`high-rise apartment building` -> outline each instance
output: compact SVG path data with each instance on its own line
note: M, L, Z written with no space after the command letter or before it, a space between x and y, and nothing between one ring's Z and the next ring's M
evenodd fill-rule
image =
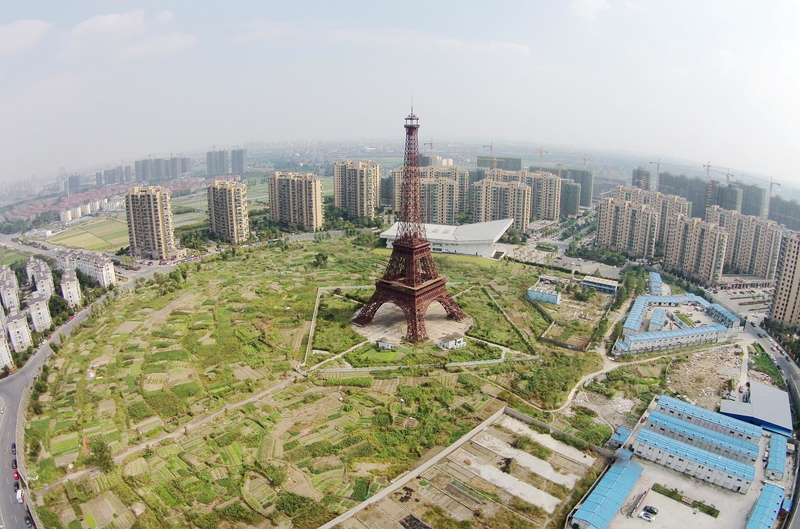
M82 176L75 174L68 177L68 191L70 195L80 193L82 188Z
M9 312L7 319L7 330L13 351L18 353L23 351L33 345L31 334L26 315L16 309L14 309Z
M2 265L0 268L0 299L4 308L8 310L18 309L20 307L19 292L19 286L16 275L8 266Z
M800 232L791 232L783 241L776 277L777 277L771 312L771 316L776 320L787 326L796 328L800 327Z
M757 217L763 217L766 210L766 188L752 184L747 184L737 181L736 186L742 189L742 196L741 213L744 215L751 215Z
M580 200L580 195L581 185L570 179L561 179L560 215L563 217L575 217L579 214Z
M786 227L791 230L800 231L800 202L781 197L777 194L769 198L769 205L768 218Z
M452 179L444 177L437 177L433 178L420 178L422 219L423 223L436 224L453 225L457 224L457 212L454 206L458 203L459 191L458 185L456 181Z
M231 151L231 170L232 174L237 175L244 176L247 166L247 149L235 149Z
M145 258L158 259L167 259L176 252L176 248L173 231L171 204L171 192L167 189L156 186L136 187L129 190L126 196L126 205L131 255Z
M36 284L36 291L42 293L48 300L54 292L54 283L52 273L48 264L44 261L33 257L29 257L26 267L26 274L29 282Z
M665 194L658 192L646 191L641 189L621 186L617 186L608 192L605 196L621 201L628 201L634 206L649 206L655 209L659 214L659 223L658 232L656 238L656 244L664 244L666 239L666 219L674 215L680 215L689 216L691 204L685 198L678 196ZM598 225L598 230L602 230L606 226Z
M445 186L444 180L450 181L445 184L450 188L455 185L455 192L439 193L437 197L449 197L453 202L438 202L441 206L441 212L434 215L424 213L423 221L433 223L430 218L437 217L456 218L459 213L466 213L471 214L470 199L471 192L470 187L470 170L454 166L442 167L425 166L420 168L421 181L428 183L422 187L422 197L423 203L429 203L436 202L431 198L427 197L426 192L439 188L433 185L435 180ZM401 196L402 174L402 167L391 171L394 201L394 208L399 211L400 205L398 201Z
M575 169L571 168L566 170L565 177L571 179L581 185L581 198L580 203L581 207L591 208L594 194L594 181L595 175L593 170L583 169Z
M247 203L247 188L246 184L230 181L218 180L208 187L208 207L211 230L215 235L232 244L241 244L249 238L249 221Z
M650 171L643 167L639 167L632 170L632 187L641 189L646 191L650 191Z
M694 217L693 218L677 215L666 219L667 226L666 231L667 237L665 246L664 265L667 270L678 272L688 278L693 279L705 284L714 284L720 281L723 271L729 236L727 231L715 223L710 223Z
M322 182L319 177L311 173L306 174L275 172L269 177L270 201L270 219L287 226L300 226L307 230L318 230L322 228L323 224L322 191Z
M73 250L58 250L55 255L57 268L64 270L66 276L66 271L70 271L78 270L99 283L101 287L106 288L116 283L116 277L113 263L106 255L94 252L79 251Z
M529 225L531 202L531 188L522 182L518 181L504 182L487 178L473 184L473 201L474 209L473 222L485 222L506 219L514 219L513 227L521 231L525 231Z
M380 165L371 161L353 161L347 160L334 163L334 207L346 209L351 217L361 217L374 218L376 209L380 206Z
M726 210L718 206L712 206L707 210L706 221L718 224L728 232L729 238L725 260L725 264L731 273L753 275L768 279L774 279L776 272L782 241L786 231L772 221L764 220L754 216L746 215L733 211Z
M550 173L541 173L526 171L507 171L498 169L487 171L487 179L504 182L520 182L528 186L531 190L530 220L558 220L560 216L561 188L561 179Z
M596 241L601 247L624 253L632 258L643 258L650 259L654 256L659 229L660 217L660 211L654 206L609 197L605 197L600 200L598 211L598 227Z
M207 176L211 177L216 176L224 176L228 174L229 161L228 158L228 151L224 150L218 151L207 151Z
M8 341L6 337L5 333L0 334L0 366L4 366L10 369L14 366L13 358L12 358Z

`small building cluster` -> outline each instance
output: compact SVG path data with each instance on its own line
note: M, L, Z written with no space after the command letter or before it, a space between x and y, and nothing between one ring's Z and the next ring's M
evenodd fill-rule
M124 208L125 204L124 199L116 197L93 200L83 204L59 211L59 218L62 223L67 223L85 216L94 214L100 211L118 210Z
M731 329L741 326L741 320L719 304L709 302L701 297L690 293L677 296L667 296L654 294L637 297L623 326L623 335L614 348L615 354L637 353L659 351L727 341L731 338ZM678 316L679 311L671 312L656 307L679 307L684 305L705 313L718 322L710 325L692 326ZM652 291L653 280L661 280L651 276L650 281ZM650 316L648 323L644 326L648 312Z
M112 261L106 256L102 254L91 252L71 250L56 252L56 267L64 271L77 270L94 280L103 288L107 288L112 285L116 284L116 277ZM62 291L63 289L63 279L62 281ZM65 294L65 299L69 300Z

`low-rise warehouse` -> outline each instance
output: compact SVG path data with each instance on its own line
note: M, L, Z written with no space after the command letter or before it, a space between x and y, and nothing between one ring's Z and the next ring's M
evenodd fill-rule
M752 465L757 461L759 453L759 445L735 438L665 414L655 410L648 416L644 426L649 430L696 447L736 461Z
M591 492L573 514L570 523L570 527L576 527L580 529L606 529L623 504L637 482L643 471L642 467L627 459L615 462L596 484Z
M737 419L699 407L665 395L656 397L656 410L663 413L723 434L753 443L758 443L763 434L761 428Z
M585 276L583 280L579 283L582 286L594 288L599 291L612 294L616 294L619 286L618 282L613 280L591 276Z
M743 494L747 492L755 476L755 468L751 466L684 443L646 429L642 429L635 438L633 445L634 453L638 456L694 477Z
M662 279L659 273L655 272L649 272L649 290L652 295L663 295L663 284Z
M713 317L722 324L729 328L737 327L741 325L742 322L740 318L729 311L717 303L713 303L706 309L707 313Z
M775 524L783 502L785 493L784 489L771 483L766 483L748 519L745 529L772 529Z
M773 387L751 381L749 388L749 397L748 402L742 402L723 400L720 407L721 414L755 425L768 431L784 435L788 437L792 435L793 425L788 393Z
M657 332L661 331L667 322L667 314L665 310L661 309L655 309L651 315L650 322L648 328L648 332Z
M532 301L548 303L557 305L561 303L561 295L555 288L548 286L538 285L527 290L527 297Z
M768 461L765 471L765 476L769 479L779 481L783 480L786 464L787 442L787 438L778 434L773 434L770 440Z
M694 327L664 331L633 334L625 334L622 340L615 344L615 349L619 354L649 352L688 347L728 340L727 334L728 328L719 324L714 325Z

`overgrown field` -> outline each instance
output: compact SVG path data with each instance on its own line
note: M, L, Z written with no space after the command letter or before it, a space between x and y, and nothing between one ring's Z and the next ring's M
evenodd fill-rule
M228 251L209 260L180 267L124 296L82 325L53 360L46 387L28 417L25 452L37 489L86 466L108 464L109 471L100 477L72 482L62 481L46 495L44 515L63 527L114 521L115 527L228 527L238 522L314 528L380 489L434 447L448 445L468 431L500 403L483 391L492 381L543 407L555 407L583 374L597 367L597 357L573 354L536 342L527 318L512 314L510 324L498 307L514 309L521 287L532 284L538 271L525 265L459 257L435 257L443 272L462 283L451 287L467 313L476 320L470 334L511 350L469 339L467 348L446 352L427 344L383 352L368 343L343 357L353 366L397 365L408 366L498 359L504 354L539 355L523 363L480 366L469 375L415 367L398 372L347 373L339 379L327 377L300 378L291 368L304 360L318 286L370 285L384 270L387 255L356 248L350 239L327 239L295 245ZM364 341L347 323L369 292L368 287L349 297L326 292L321 301L313 348L338 354ZM133 504L142 505L145 513L127 523ZM606 432L590 431L583 438L597 440ZM319 252L329 256L324 266L315 265ZM318 353L306 368L326 358Z

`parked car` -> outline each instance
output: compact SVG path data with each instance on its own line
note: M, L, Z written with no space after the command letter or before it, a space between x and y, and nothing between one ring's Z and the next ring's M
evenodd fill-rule
M32 522L29 516L27 514L24 518L24 522L27 528L32 528Z
M658 510L656 507L650 506L645 506L643 509L644 511L649 513L655 516L656 515L658 514Z
M18 470L14 470L13 473L13 478L16 480L20 479L20 476Z
M17 444L13 443L11 445L11 451L12 455L16 455L16 445Z
M640 513L639 517L649 522L653 522L655 517L651 513L642 511L644 512Z
M17 459L12 459L12 469L16 469L18 468L17 463Z

